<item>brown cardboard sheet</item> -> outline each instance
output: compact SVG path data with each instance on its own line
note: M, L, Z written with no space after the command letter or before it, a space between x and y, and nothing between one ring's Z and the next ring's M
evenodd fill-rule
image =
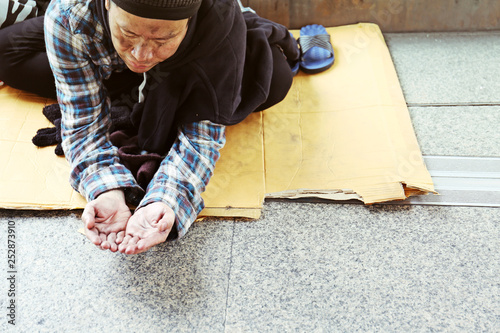
M204 196L206 206L200 216L228 216L258 218L264 198L285 198L316 197L337 200L359 199L367 204L395 200L403 200L409 196L434 192L433 183L423 161L396 72L391 57L379 28L373 24L359 24L326 29L330 33L336 56L335 66L325 72L314 75L298 74L286 99L276 106L261 113L253 114L240 124L228 127L226 144ZM85 207L85 200L71 188L68 182L69 166L65 159L55 155L53 147L37 148L30 142L37 129L52 126L41 113L43 105L54 102L4 86L0 90L0 193L0 208L17 209L77 209Z
M328 29L336 56L335 65L328 71L312 76L301 74L295 81L285 101L264 113L265 162L266 166L266 191L269 197L287 197L292 198L312 196L330 199L361 199L365 204L404 199L410 195L434 192L433 183L424 163L413 129L406 104L390 54L378 26L373 24L359 24Z

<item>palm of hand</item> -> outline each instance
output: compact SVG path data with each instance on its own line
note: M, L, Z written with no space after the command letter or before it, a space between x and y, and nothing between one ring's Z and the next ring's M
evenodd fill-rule
M166 205L160 202L156 202L141 208L129 219L126 230L126 235L119 247L120 252L128 254L136 254L144 252L156 245L166 240L175 220L174 212Z
M109 207L98 212L95 219L95 223L94 227L101 233L107 234L112 233L117 233L125 230L128 221L132 215L130 210L127 206L123 206L119 207L113 206L115 207Z

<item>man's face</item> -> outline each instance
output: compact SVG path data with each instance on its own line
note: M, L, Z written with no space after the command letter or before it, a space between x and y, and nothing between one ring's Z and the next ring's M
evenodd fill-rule
M109 12L109 20L113 46L119 55L131 71L138 73L145 73L157 64L171 57L177 50L185 36L187 31L188 19L176 21L161 20L144 18L133 15L123 10L115 4L110 4L110 0L106 0L106 7Z

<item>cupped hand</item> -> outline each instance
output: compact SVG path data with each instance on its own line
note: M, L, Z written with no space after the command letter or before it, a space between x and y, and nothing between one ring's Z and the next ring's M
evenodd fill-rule
M88 239L97 246L104 250L108 249L114 252L118 251L118 246L123 240L125 236L125 231L128 221L132 214L126 203L123 191L119 190L113 190L100 194L95 200L88 202L81 217L85 227L85 233Z
M144 252L156 245L165 242L175 222L175 214L171 208L162 202L155 202L138 209L129 220L126 230L126 234L118 248L119 251L126 254L136 254Z

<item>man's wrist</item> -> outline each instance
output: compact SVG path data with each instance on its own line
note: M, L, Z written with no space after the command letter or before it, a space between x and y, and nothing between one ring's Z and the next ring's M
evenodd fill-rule
M108 198L121 201L121 202L125 203L125 195L123 190L121 189L114 189L103 192L96 197L98 198L102 197L104 198Z

